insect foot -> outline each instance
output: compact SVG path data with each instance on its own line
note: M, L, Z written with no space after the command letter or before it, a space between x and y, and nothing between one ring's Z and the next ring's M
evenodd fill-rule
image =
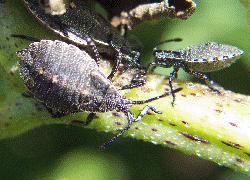
M89 56L89 54L75 46L61 41L42 40L39 42L30 43L29 47L17 52L17 55L20 59L19 63L21 76L27 88L34 96L34 97L42 102L49 108L56 112L67 114L86 111L91 113L100 112L106 112L116 110L125 114L129 125L107 143L107 146L120 137L123 133L129 129L133 122L140 120L150 109L158 113L153 107L148 106L143 110L141 115L136 119L129 109L133 104L144 104L158 99L165 96L169 95L169 93L164 93L163 95L140 101L129 99L121 95L119 91L107 77L100 71L96 61ZM174 92L180 91L182 89L176 89ZM88 124L91 120L87 119Z
M121 136L128 130L129 130L131 125L135 122L138 122L139 121L151 110L156 113L158 114L162 114L163 113L159 111L154 108L154 107L148 105L146 106L145 106L137 118L135 119L133 115L131 114L128 115L129 118L130 116L130 120L128 122L128 126L121 130L120 131L117 135L112 138L107 142L103 144L100 146L100 150L104 151L105 149L115 141Z
M177 50L162 50L157 47L154 48L153 52L154 56L154 60L150 65L149 69L151 70L158 66L168 68L172 67L174 68L172 72L169 77L169 84L171 93L173 97L173 101L172 104L174 104L175 98L173 91L172 81L176 78L179 70L181 68L188 73L196 77L196 78L204 80L211 90L213 90L219 93L219 91L216 87L214 81L210 79L209 74L211 72L220 70L228 67L232 64L238 59L242 56L243 52L242 50L234 46L212 42L202 44L189 46L189 47ZM177 39L167 40L162 43L181 40L177 38L175 38Z

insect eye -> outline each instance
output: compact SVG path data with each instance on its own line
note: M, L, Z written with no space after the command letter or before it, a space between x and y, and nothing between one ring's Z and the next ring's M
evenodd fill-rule
M224 61L225 60L228 59L228 56L223 56Z

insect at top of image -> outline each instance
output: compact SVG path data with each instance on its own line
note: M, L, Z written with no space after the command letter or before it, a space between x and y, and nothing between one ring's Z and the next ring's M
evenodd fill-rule
M136 43L135 45L131 43L124 37L120 35L119 31L112 27L110 23L94 10L91 4L94 2L86 1L72 0L65 4L65 13L58 15L53 15L46 11L46 6L43 1L33 0L23 0L25 6L33 15L36 19L57 34L74 44L93 54L92 50L89 50L87 45L86 38L90 37L93 41L97 47L99 53L112 57L108 59L115 60L114 56L118 56L114 48L114 47L118 49L122 56L123 63L130 66L139 66L138 60L140 47Z

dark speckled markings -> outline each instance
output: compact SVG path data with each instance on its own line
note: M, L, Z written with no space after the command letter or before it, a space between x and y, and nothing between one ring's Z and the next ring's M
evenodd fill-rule
M230 147L237 148L235 149L240 149L243 147L241 145L233 142L228 141L230 142L221 141L222 143Z
M210 144L211 143L207 140L201 138L197 136L192 135L187 133L181 133L183 136L191 140L196 141L200 143L206 144Z
M115 110L115 109L124 113L127 117L128 125L109 141L101 147L104 148L120 137L123 133L127 131L133 123L140 120L151 110L157 113L161 113L153 107L149 106L144 107L139 116L136 119L129 109L134 104L143 104L157 99L164 96L169 95L169 93L143 101L136 101L123 97L109 79L100 71L96 62L84 51L82 51L74 45L70 45L60 41L43 40L33 43L27 48L16 53L21 60L19 61L21 74L25 84L31 93L48 107L59 112L66 114L85 111L94 112L105 112ZM181 89L177 89L176 92L180 90Z
M236 61L244 52L238 48L234 46L212 42L190 46L189 47L177 50L160 50L157 46L153 52L155 58L154 62L152 62L151 66L153 69L158 66L168 68L173 67L174 69L169 77L169 84L172 92L173 91L172 82L177 76L177 71L181 68L187 72L200 79L206 80L205 81L212 90L219 92L215 86L215 82L210 79L208 73L211 72L220 70L228 67ZM176 41L181 41L180 37L159 43L160 44L167 42ZM173 98L173 105L175 100L175 96L173 92L172 94Z

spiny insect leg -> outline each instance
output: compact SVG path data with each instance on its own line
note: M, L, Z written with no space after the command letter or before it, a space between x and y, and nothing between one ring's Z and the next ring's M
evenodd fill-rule
M90 113L89 113L85 121L74 120L69 123L72 125L77 126L84 127L90 124L94 118L96 114L97 113L92 112Z
M178 70L179 72L179 67L174 66L174 70L170 73L169 80L170 92L173 98L172 103L171 102L172 106L174 106L174 104L176 97L173 89L172 82L177 76Z
M138 122L139 121L151 110L156 113L159 114L163 113L159 111L154 108L154 107L147 105L147 107L146 105L136 119L135 118L131 112L129 110L126 114L128 121L128 126L123 129L116 135L107 142L101 145L100 148L103 151L104 150L115 141L119 139L119 137L123 135L126 131L130 129L131 125L135 122Z
M115 73L117 72L122 59L122 55L121 50L114 45L111 39L110 43L111 47L112 47L114 48L116 52L116 56L115 65L113 67L111 72L107 78L110 80L114 77Z
M22 93L22 96L26 98L34 98L34 96L30 91L26 91Z
M44 105L49 113L50 113L52 118L61 118L67 115L66 113L61 113L63 112L56 111L49 107L44 104Z
M85 125L83 126L86 126L90 124L94 118L96 114L97 113L91 112L87 117L83 124Z
M141 66L140 61L141 53L138 51L131 51L131 54L132 58L131 58L129 63L133 65L135 67L140 68Z
M214 91L219 94L220 94L220 92L216 87L216 83L212 80L210 79L209 74L207 74L199 72L195 72L188 70L188 74L189 73L193 75L197 78L199 79L203 79L210 89ZM187 71L186 68L185 71Z
M124 128L121 130L120 131L118 134L113 137L108 141L100 146L100 150L103 151L115 141L117 141L131 126L133 122L135 122L136 119L135 118L131 112L129 111L127 112L126 113L127 118L128 122L128 125Z
M11 37L13 37L25 40L33 42L38 42L41 40L39 39L31 36L20 34L11 34Z
M120 90L123 90L136 88L142 86L146 83L146 80L141 79L139 80L135 80L131 81L131 83L122 87Z
M157 110L157 109L152 106L147 105L147 107L146 105L135 120L134 122L138 122L139 121L146 115L147 115L150 110L158 114L162 114L162 112Z
M94 58L97 64L99 65L100 64L100 60L101 60L99 52L94 42L91 37L90 37L86 35L85 35L84 39L87 43L87 45L91 47L95 57Z
M121 90L130 89L136 88L142 86L147 82L145 78L145 74L146 72L144 71L142 72L141 72L135 75L131 81L130 84L126 85L121 88Z

